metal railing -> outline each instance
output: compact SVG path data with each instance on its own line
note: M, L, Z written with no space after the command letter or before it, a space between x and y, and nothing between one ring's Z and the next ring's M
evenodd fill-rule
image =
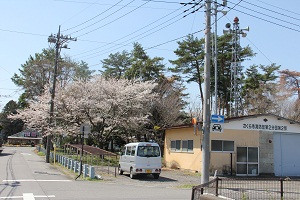
M200 199L200 196L206 193L212 194L216 196L221 196L226 197L232 199L241 199L245 200L252 199L268 199L275 200L280 199L289 200L300 199L300 179L280 178L244 178L236 177L234 178L216 178L206 184L201 185L193 187L192 194L192 200Z

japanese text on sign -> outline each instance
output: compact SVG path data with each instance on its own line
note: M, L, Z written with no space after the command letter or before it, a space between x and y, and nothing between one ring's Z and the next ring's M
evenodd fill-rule
M287 131L287 126L270 125L257 124L243 124L243 128L246 129L262 130L276 130Z

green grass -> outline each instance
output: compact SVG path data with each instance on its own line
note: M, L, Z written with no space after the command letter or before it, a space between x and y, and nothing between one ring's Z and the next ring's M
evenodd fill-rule
M38 152L37 154L40 156L45 156L45 153L43 152Z
M194 184L183 184L185 185L181 185L177 186L177 188L184 189L193 189L191 188L198 185Z

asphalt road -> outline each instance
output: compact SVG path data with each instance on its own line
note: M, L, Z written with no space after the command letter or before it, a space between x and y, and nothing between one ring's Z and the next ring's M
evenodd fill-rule
M4 147L3 151L0 155L0 200L5 199L37 200L44 199L59 200L76 199L80 200L99 199L107 200L114 199L142 199L153 199L157 200L162 199L190 199L191 195L191 190L168 187L162 187L161 185L145 184L145 180L141 184L126 182L92 181L75 181L61 172L51 165L44 162L43 158L36 155L33 151L34 148L24 147Z

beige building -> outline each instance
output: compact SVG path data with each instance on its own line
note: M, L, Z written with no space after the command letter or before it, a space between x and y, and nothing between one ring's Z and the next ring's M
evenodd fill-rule
M300 176L300 152L297 147L300 143L300 123L277 116L273 115L254 115L225 119L225 123L216 123L211 125L210 144L210 172L214 173L216 169L218 174L229 174L245 176L255 176L261 174L274 174L277 176ZM195 127L191 124L187 125L175 126L166 129L165 134L164 159L167 167L185 169L201 172L202 153L201 149L202 135L201 126Z

